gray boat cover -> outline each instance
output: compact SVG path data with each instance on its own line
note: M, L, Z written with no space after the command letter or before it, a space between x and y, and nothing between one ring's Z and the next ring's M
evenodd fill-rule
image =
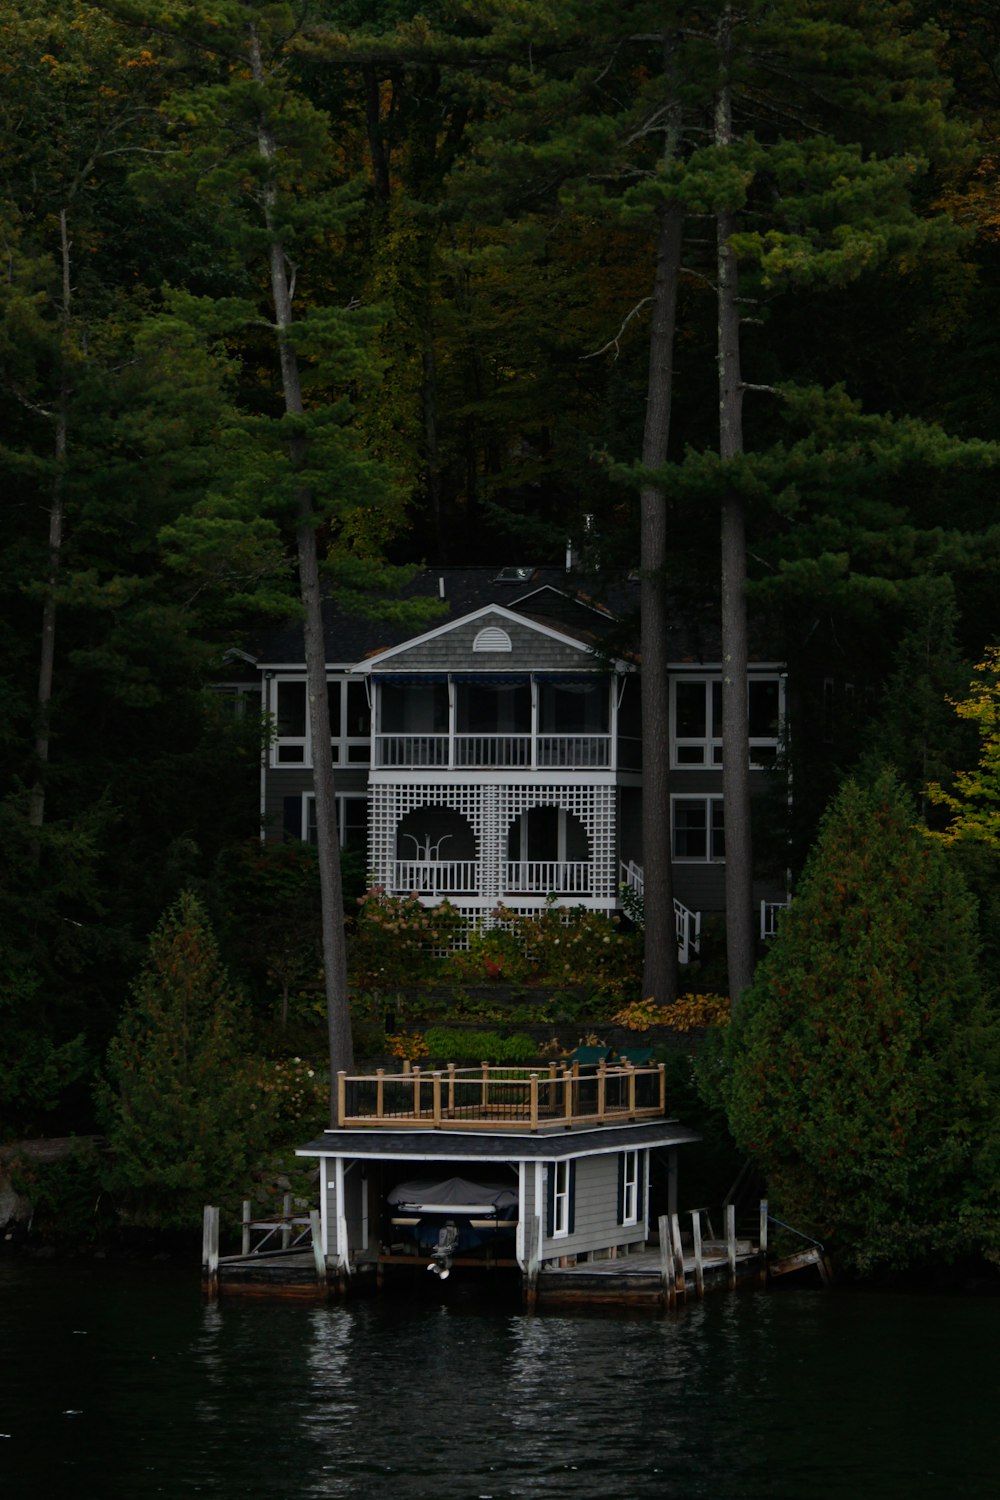
M457 1176L444 1179L425 1178L408 1180L395 1186L387 1195L389 1204L396 1208L404 1208L414 1211L449 1211L459 1214L487 1214L495 1211L502 1216L511 1209L516 1209L518 1198L517 1190L506 1184L477 1182Z

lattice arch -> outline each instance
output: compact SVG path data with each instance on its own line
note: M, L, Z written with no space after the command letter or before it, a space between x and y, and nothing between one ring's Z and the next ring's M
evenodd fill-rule
M592 874L591 901L612 908L617 898L616 804L614 786L465 784L375 785L371 788L369 835L370 868L375 882L391 890L397 851L397 830L404 817L430 805L455 811L467 822L475 837L479 863L478 901L489 910L501 897L501 864L506 855L508 833L515 820L533 807L554 806L563 808L581 822L589 841Z
M617 893L616 848L616 806L615 789L610 786L557 785L543 786L525 784L500 788L500 817L504 846L514 821L533 807L552 806L563 808L581 823L588 837L593 878L592 895L601 900L613 900Z

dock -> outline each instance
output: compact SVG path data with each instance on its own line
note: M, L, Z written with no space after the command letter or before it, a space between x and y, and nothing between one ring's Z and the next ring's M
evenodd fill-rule
M726 1237L721 1240L701 1237L705 1210L690 1213L690 1229L682 1236L679 1215L662 1215L658 1222L659 1242L597 1256L540 1264L533 1272L504 1257L455 1257L454 1268L459 1277L472 1276L485 1291L493 1271L520 1274L523 1305L529 1311L581 1306L674 1309L687 1301L752 1282L765 1286L772 1278L814 1268L820 1284L827 1285L831 1267L820 1245L779 1258L769 1258L767 1243L767 1200L761 1202L761 1233L757 1239L737 1238L732 1207L726 1209ZM285 1249L247 1248L242 1253L219 1257L217 1250L218 1223L206 1209L203 1286L208 1296L242 1296L315 1300L377 1293L387 1278L424 1269L424 1260L416 1255L374 1250L347 1275L330 1273L319 1248L317 1216L279 1218L244 1225L244 1244L254 1230L262 1235L261 1246L280 1236L290 1242ZM297 1244L290 1243L297 1228Z

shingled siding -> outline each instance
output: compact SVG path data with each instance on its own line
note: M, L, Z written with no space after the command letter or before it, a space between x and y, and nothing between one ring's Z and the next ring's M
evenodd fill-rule
M567 1255L579 1255L617 1245L642 1245L645 1240L645 1228L642 1221L635 1225L621 1226L617 1224L618 1176L619 1153L609 1153L604 1155L580 1158L576 1162L574 1227L573 1234L556 1238L544 1234L541 1259L548 1260Z
M493 672L563 671L600 670L597 661L585 647L575 648L529 626L491 613L463 623L410 648L396 653L376 669L380 671ZM512 641L512 652L473 652L473 644L482 629L492 625L503 629Z

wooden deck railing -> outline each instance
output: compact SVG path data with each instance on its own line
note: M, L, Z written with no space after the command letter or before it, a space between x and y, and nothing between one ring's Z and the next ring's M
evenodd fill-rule
M510 1129L533 1131L546 1127L620 1123L630 1120L663 1116L666 1112L664 1064L647 1067L601 1065L595 1068L563 1067L555 1063L535 1069L492 1066L484 1062L479 1068L407 1069L397 1074L380 1069L373 1075L338 1074L337 1124L339 1128Z

